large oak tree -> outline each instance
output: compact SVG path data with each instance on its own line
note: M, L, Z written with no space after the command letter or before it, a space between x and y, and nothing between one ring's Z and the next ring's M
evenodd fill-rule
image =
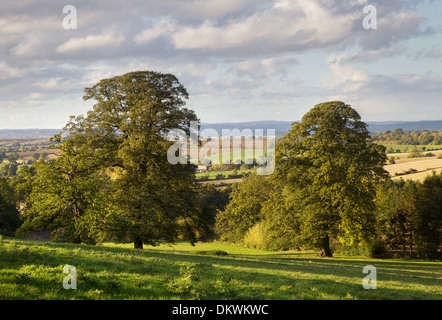
M143 248L143 244L155 244L163 240L170 242L180 239L195 240L195 232L203 223L196 191L192 186L194 178L194 166L186 164L173 165L168 162L167 152L172 143L167 140L167 133L173 129L189 130L189 121L198 121L194 112L184 107L189 94L175 76L151 71L137 71L99 81L96 85L85 89L84 100L94 100L93 108L85 115L72 117L64 129L64 135L56 137L62 152L60 157L52 164L42 165L36 173L41 175L35 179L38 183L30 198L29 223L40 220L46 222L39 227L53 227L62 228L62 234L78 234L80 224L76 218L92 212L107 237L124 242L133 242L135 248ZM53 183L47 189L55 196L51 196L44 190L45 178L51 178ZM111 178L111 182L105 179L96 180L104 174ZM75 240L82 241L82 237L75 237ZM46 214L50 208L51 215Z
M275 178L288 189L298 193L297 198L302 200L297 203L302 208L297 215L299 231L298 237L305 242L322 249L322 255L331 257L330 239L338 237L340 241L349 244L372 242L375 231L374 198L376 193L374 181L388 177L383 167L386 161L385 147L368 142L370 136L366 125L355 110L343 102L335 101L318 104L305 115L301 121L293 125L291 129L276 147L276 165Z
M117 240L134 242L135 248L142 248L143 244L155 244L160 240L175 241L179 236L194 241L194 224L198 219L199 214L195 195L190 186L194 177L194 167L184 164L171 165L167 160L167 152L171 144L166 138L168 131L174 129L188 130L190 121L198 121L194 112L184 107L189 94L175 76L151 71L138 71L102 80L92 87L85 89L85 100L96 100L93 109L84 117L73 118L66 128L73 137L88 136L88 144L104 168L115 168L117 174L114 191L111 197L112 201L122 220L115 235Z

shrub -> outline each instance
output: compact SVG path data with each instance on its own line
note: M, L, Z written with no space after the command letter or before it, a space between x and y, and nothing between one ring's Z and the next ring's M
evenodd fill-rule
M251 248L262 249L268 249L268 238L266 229L265 225L265 221L261 221L256 224L247 231L244 237L243 241L244 245Z
M415 148L408 154L408 158L412 158L423 157L423 153L416 148Z
M207 181L209 180L209 176L210 175L207 174L197 177L197 180L202 181Z
M374 258L378 258L382 257L386 254L385 243L381 240L375 240L374 242L368 245L367 249L367 253L369 257Z
M195 251L195 254L206 255L211 255L222 256L227 255L229 254L225 251L221 250L212 250L204 251L206 250L202 250L200 251Z
M434 156L436 155L431 152L428 153L423 156L428 157L436 157Z

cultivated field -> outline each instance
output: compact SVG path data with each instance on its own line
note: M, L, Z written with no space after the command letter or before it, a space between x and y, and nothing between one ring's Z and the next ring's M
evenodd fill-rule
M438 173L442 170L442 159L436 158L442 151L433 151L431 152L437 156L435 157L407 158L408 153L394 154L389 154L388 156L400 157L399 159L395 159L395 164L390 165L386 165L385 168L395 180L401 178L406 179L418 180L422 181L428 175L432 174L434 170ZM401 175L395 176L395 174L399 174L404 173L409 169L413 169L418 172L411 174Z

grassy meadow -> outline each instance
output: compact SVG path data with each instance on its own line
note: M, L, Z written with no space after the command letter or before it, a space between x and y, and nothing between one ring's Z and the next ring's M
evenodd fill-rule
M314 252L269 252L223 243L201 243L194 246L184 243L171 246L165 245L138 250L132 249L132 245L107 243L97 246L52 243L40 240L2 239L0 246L0 299L89 300L142 300L146 299L163 300L225 299L230 300L302 300L401 300L405 299L432 300L442 300L442 263L405 259L374 259L337 255L333 258L318 258ZM74 265L77 271L77 290L64 290L62 283L65 276L62 269L66 265ZM365 265L374 265L377 270L377 289L364 290L362 283L365 276L362 272Z

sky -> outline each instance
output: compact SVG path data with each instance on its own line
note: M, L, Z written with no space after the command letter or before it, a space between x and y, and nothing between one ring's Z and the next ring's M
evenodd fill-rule
M49 128L63 128L71 115L78 116L93 108L93 101L83 101L84 90L101 80L133 71L148 70L174 74L190 94L186 107L195 111L201 122L208 123L272 120L297 121L317 103L336 100L343 101L357 110L364 121L442 120L442 0L394 0L382 1L360 0L154 0L99 1L9 0L0 2L0 129ZM75 10L63 10L66 5L74 6ZM377 11L364 11L367 4Z

